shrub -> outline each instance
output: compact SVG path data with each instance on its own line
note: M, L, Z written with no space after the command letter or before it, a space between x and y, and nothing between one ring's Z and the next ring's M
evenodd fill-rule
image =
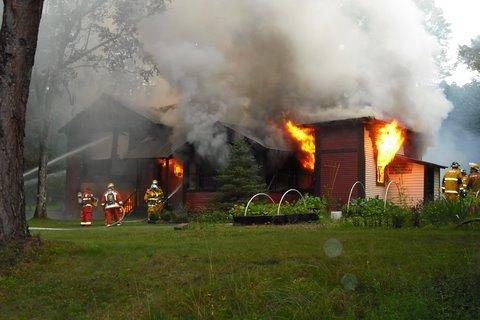
M314 213L322 217L328 217L326 201L321 198L309 195L306 195L294 203L284 202L282 204L280 213L284 215L289 215L305 213ZM249 215L277 215L278 205L279 204L259 202L254 203L252 202L247 213ZM231 215L243 215L245 211L245 205L234 205L230 211Z
M408 208L396 205L392 203L388 202L386 208L384 201L377 197L365 199L363 198L354 199L350 204L349 209L345 205L343 209L345 219L347 219L355 226L391 226L396 228L400 228L404 226L413 224L413 212Z
M457 223L466 219L475 213L477 204L475 197L467 197L455 202L445 200L445 199L429 202L423 205L420 209L420 225L443 225L451 223Z
M238 203L247 201L251 195L266 190L265 182L260 167L252 154L249 146L244 139L238 139L233 146L226 166L220 170L217 179L219 186L216 200L223 210L229 208L233 205Z
M184 223L189 222L191 217L190 216L186 208L182 206L182 207L172 211L168 210L163 211L161 215L161 219L165 222L172 223Z

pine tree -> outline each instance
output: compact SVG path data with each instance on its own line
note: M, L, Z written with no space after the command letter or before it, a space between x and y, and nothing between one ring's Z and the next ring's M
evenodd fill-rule
M260 192L265 191L266 187L264 179L261 174L261 170L252 154L248 145L244 139L238 139L233 146L226 166L221 169L217 177L219 184L219 192L217 200L224 208L230 207L234 204L247 201L253 194Z

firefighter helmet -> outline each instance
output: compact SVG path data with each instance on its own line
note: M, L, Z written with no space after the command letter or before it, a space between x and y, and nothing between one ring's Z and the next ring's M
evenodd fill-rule
M110 182L109 184L108 182L107 189L111 189L114 188L114 184Z
M473 170L478 172L480 168L479 164L475 163L469 163L470 168Z
M451 167L454 168L459 168L460 166L458 162L452 162Z

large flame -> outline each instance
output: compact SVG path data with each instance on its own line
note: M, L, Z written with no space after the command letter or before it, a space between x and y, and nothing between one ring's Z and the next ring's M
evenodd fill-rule
M294 140L299 143L299 148L301 152L301 163L304 168L310 171L314 171L315 157L315 143L314 130L310 128L303 128L296 125L291 121L289 119L285 124L286 129Z
M385 183L385 167L392 162L396 154L400 149L403 144L405 139L404 135L404 131L400 128L397 121L393 120L393 121L380 128L377 133L375 143L377 151L377 183Z
M175 176L180 178L183 177L184 169L183 170L183 165L179 160L175 159L171 159L171 164L173 167L173 172Z

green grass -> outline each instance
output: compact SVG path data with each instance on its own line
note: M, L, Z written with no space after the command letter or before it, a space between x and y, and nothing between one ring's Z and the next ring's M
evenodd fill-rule
M25 250L22 259L12 247L0 251L0 287L0 319L168 319L172 318L301 319L365 318L372 319L477 319L480 308L480 232L470 230L424 229L387 230L321 226L316 224L279 227L245 227L195 224L183 231L174 231L172 226L129 223L121 227L81 229L66 231L33 231L45 241L40 245L32 245ZM77 221L30 221L30 226L78 227ZM325 252L341 254L330 258Z

